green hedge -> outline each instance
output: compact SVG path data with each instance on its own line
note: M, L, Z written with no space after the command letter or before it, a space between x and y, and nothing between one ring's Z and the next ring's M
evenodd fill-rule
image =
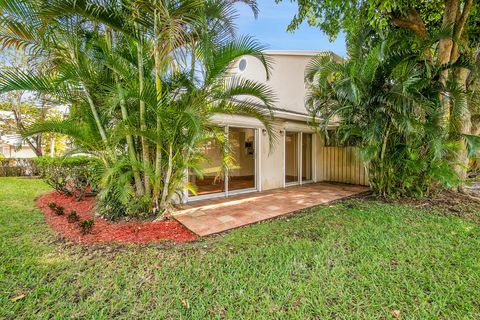
M0 158L0 177L8 177L31 176L39 176L40 172L36 159L32 158Z

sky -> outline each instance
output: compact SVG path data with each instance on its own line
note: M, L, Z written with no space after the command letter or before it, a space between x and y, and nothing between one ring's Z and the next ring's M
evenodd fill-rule
M335 42L330 42L327 36L317 28L312 27L305 23L297 30L293 33L287 32L286 29L297 10L297 4L286 0L279 4L275 4L275 0L258 0L259 10L259 17L255 19L250 8L243 4L236 4L238 10L239 16L236 22L239 35L251 35L272 50L315 50L332 51L341 56L346 56L345 40L343 35L339 35Z

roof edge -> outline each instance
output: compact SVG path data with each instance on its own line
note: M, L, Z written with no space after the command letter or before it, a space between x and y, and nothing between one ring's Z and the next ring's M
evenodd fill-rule
M265 50L263 51L265 54L272 55L288 55L307 56L315 56L327 51L315 50Z

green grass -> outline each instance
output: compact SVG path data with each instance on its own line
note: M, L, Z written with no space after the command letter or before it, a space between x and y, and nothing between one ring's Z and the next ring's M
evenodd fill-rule
M55 319L70 318L109 319L113 317L128 319L146 318L157 319L197 319L220 318L238 319L375 318L393 319L392 310L400 310L402 319L476 319L480 318L480 229L477 223L457 217L446 217L406 206L356 200L352 200L283 219L235 230L229 233L200 242L171 248L151 245L105 245L90 247L65 243L48 228L33 202L35 197L50 190L42 181L4 178L0 182L0 319L16 318Z

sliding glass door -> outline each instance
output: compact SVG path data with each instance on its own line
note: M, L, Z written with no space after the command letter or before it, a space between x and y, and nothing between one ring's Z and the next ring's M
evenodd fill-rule
M228 178L228 191L230 192L238 190L250 189L254 189L256 184L256 172L255 133L255 129L247 128L239 128L229 127L229 139L230 151L234 161L233 166L230 170Z
M232 194L256 190L257 162L257 153L256 151L257 139L256 140L257 130L252 128L228 127L226 129L228 140L229 151L232 159L232 163L227 176L222 171L222 156L221 147L217 141L213 140L206 142L202 148L206 159L199 164L202 169L202 176L195 174L191 169L189 173L189 182L196 188L196 194L189 192L188 194L189 200L214 197L225 196Z
M285 137L285 180L286 184L299 183L299 156L298 152L299 140L299 133L293 132L286 132Z
M292 185L304 183L313 181L313 135L309 133L295 132L287 132L285 134L285 185Z
M212 139L204 143L201 148L205 156L205 160L201 161L200 166L202 169L202 175L196 175L191 169L189 173L189 182L195 187L197 196L203 196L213 194L220 195L225 192L225 182L224 177L221 171L222 165L222 156L221 147L217 141ZM190 191L188 196L194 196L195 194Z
M301 162L301 173L302 171L301 178L302 182L308 182L313 180L313 168L312 164L313 160L313 134L302 133Z

